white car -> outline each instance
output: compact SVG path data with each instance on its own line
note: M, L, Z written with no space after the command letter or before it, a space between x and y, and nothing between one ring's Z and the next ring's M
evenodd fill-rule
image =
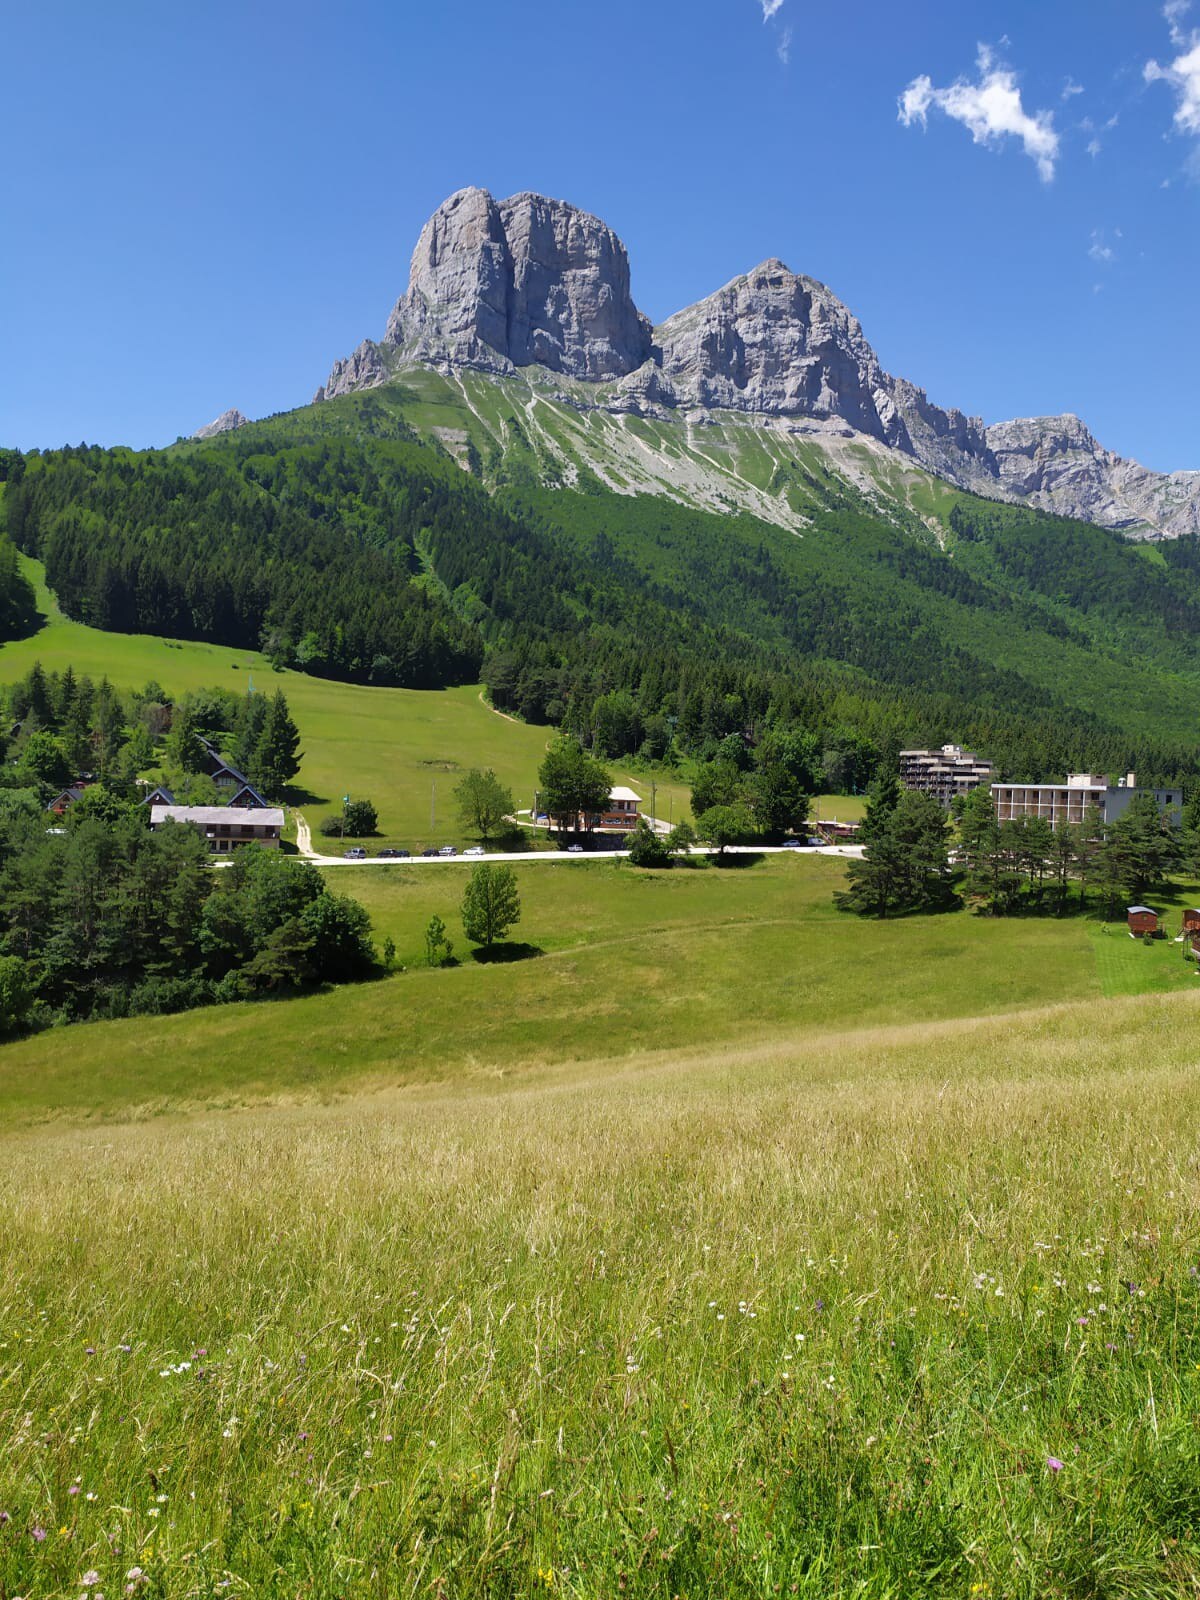
M473 857L482 856L486 853L483 845L477 845L466 848L463 852L464 856L468 856Z
M438 854L443 857L452 857L457 854L456 847L448 845L440 848Z

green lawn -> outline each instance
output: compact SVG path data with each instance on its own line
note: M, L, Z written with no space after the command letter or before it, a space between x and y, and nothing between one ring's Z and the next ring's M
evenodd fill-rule
M734 1039L676 1052L647 1049L677 1031L660 1025L631 1053L571 1066L553 1045L509 1072L502 1025L448 1080L297 1106L320 1006L261 1007L253 1036L237 1014L130 1028L82 1028L3 1053L7 1111L54 1086L67 1042L96 1106L122 1092L116 1066L173 1095L217 1088L240 1101L247 1076L270 1064L291 1087L251 1110L0 1132L0 1592L13 1597L144 1594L147 1600L224 1596L473 1600L723 1597L745 1600L1177 1600L1200 1583L1200 1306L1196 1282L1196 1007L1185 995L1106 1000L1003 1016L771 1037L745 1004ZM396 1081L428 1042L418 1017L467 1002L503 1023L503 987L472 986L465 971L372 990L375 1036L361 1014L324 1039L348 1075L385 1035ZM1006 998L988 984L1019 963L1034 989L1051 956L982 923L972 959L987 1002ZM967 938L950 918L943 929L907 927L907 1014L940 1006L935 936ZM603 995L578 959L575 994L602 1045L630 992ZM744 978L737 938L698 947L701 968Z
M531 806L537 769L552 731L504 718L485 705L478 685L433 692L375 688L334 682L290 671L276 672L261 654L198 643L102 632L61 618L44 584L40 564L25 559L23 564L37 584L46 624L34 637L0 646L0 684L13 681L39 659L47 670L73 665L76 671L108 679L121 688L138 688L153 678L171 695L213 686L244 692L251 681L258 692L282 687L302 734L303 761L297 784L316 798L303 808L315 831L322 817L339 808L344 793L371 798L379 811L381 836L375 845L462 842L452 791L461 774L471 766L492 767L513 792L518 806ZM660 777L657 808L664 817L673 803L675 818L687 815L688 790ZM629 775L613 763L614 781L628 783L650 804L649 778Z
M866 797L861 795L845 795L823 794L813 797L810 806L809 815L812 820L832 820L844 822L861 820L866 810Z
M963 912L878 923L838 913L830 898L844 871L835 858L775 856L739 867L691 866L650 873L614 861L517 866L524 916L512 936L539 953L514 962L480 964L462 935L457 913L468 864L329 869L330 883L368 906L379 937L392 936L403 971L384 980L278 1004L248 1005L50 1032L0 1050L0 1091L8 1118L36 1116L50 1110L105 1114L144 1104L249 1102L264 1096L438 1080L471 1082L497 1074L535 1075L549 1064L783 1037L815 1037L868 1026L907 1024L1042 1006L1101 994L1093 945L1083 920L979 918ZM423 966L423 927L435 912L447 923L462 965L434 972Z
M1102 993L1107 997L1169 991L1197 987L1197 976L1200 970L1195 962L1184 958L1183 947L1171 937L1146 944L1139 938L1131 937L1124 923L1090 923L1089 928Z

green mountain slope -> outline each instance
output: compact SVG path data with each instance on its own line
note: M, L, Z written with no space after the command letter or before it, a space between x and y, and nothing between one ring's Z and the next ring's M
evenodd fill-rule
M205 442L183 441L167 452L71 450L27 457L5 494L4 519L16 546L41 560L67 614L110 629L164 633L266 651L293 667L359 681L421 685L468 681L482 667L498 705L590 734L601 696L628 696L625 747L609 754L703 753L730 733L752 738L770 721L804 725L830 748L853 734L884 759L905 741L975 741L1014 775L1049 775L1082 763L1189 781L1197 769L1192 707L1200 681L1200 559L1193 541L1135 547L1110 532L963 495L857 437L807 436L733 417L700 428L684 417L652 420L583 409L568 381L415 371L398 383L281 415Z

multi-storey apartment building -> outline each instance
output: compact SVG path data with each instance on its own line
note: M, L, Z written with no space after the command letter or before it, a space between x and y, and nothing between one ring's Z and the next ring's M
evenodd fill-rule
M1115 785L1110 785L1106 776L1088 773L1070 774L1063 784L991 784L999 822L1011 821L1029 817L1042 817L1054 826L1083 823L1090 807L1094 807L1103 823L1111 823L1123 813L1137 794L1152 793L1160 810L1175 827L1182 821L1182 791L1177 789L1138 789L1135 773L1129 773Z
M900 781L903 786L930 794L947 808L957 795L965 794L991 780L994 773L994 764L954 744L946 744L940 750L908 749L899 753Z

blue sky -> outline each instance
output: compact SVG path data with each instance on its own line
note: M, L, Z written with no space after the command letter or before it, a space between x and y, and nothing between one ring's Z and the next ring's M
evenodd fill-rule
M0 144L6 153L0 264L0 444L165 443L234 404L255 417L307 401L334 359L383 329L422 221L448 192L474 182L501 196L528 187L568 199L604 217L628 244L637 301L656 321L773 254L828 283L855 311L887 367L984 419L1076 410L1107 446L1159 468L1200 467L1195 395L1200 349L1196 286L1200 220L1200 7L1152 0L926 0L903 8L887 0L508 0L209 1L201 6L7 0Z

